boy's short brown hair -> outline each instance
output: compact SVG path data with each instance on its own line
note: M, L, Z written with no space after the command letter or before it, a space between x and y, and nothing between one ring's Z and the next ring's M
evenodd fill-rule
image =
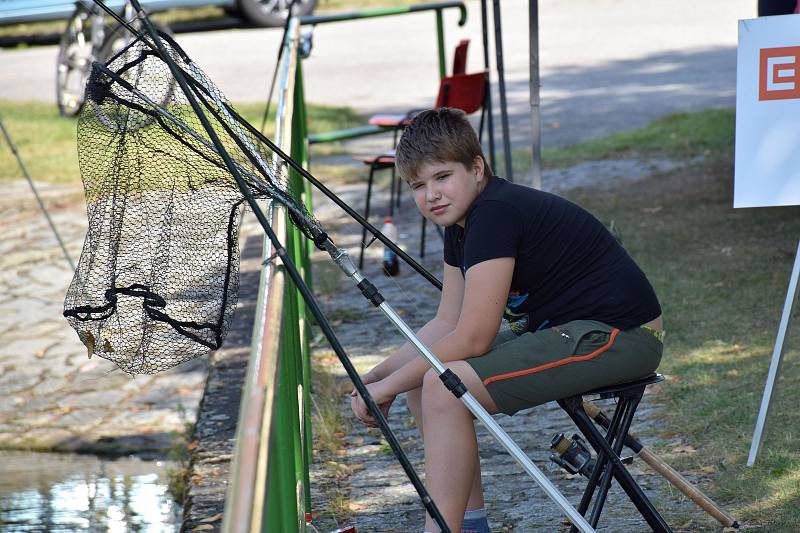
M405 129L397 146L395 162L399 174L406 182L414 178L422 165L434 162L459 162L467 169L471 168L476 157L482 157L486 175L491 176L492 172L483 154L479 140L464 112L458 109L444 107L424 111L415 116Z

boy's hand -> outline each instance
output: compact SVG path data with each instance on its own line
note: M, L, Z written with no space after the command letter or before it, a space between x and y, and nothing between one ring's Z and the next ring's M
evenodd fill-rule
M380 382L367 384L367 388L371 396L379 408L384 417L387 419L390 407L397 395L385 393L382 389ZM377 422L368 409L362 397L354 390L351 394L351 407L356 417L368 427L377 427Z
M372 370L361 376L362 382L366 385L379 381L381 378L376 374ZM357 391L354 387L350 394L352 396L357 395Z

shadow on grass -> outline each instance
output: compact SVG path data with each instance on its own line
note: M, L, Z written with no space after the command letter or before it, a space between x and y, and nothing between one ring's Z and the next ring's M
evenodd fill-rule
M704 163L670 174L655 175L643 181L618 187L607 193L583 189L568 195L607 222L612 218L621 227L626 248L647 273L662 303L667 334L661 371L671 376L670 383L660 390L667 407L667 429L686 435L697 453L670 455L669 446L664 446L665 458L683 470L704 468L713 472L711 492L734 510L737 517L747 525L765 531L798 531L800 519L796 514L800 492L800 460L795 453L800 445L800 419L792 392L800 385L800 363L797 359L800 336L797 331L788 340L782 375L775 392L764 446L755 468L744 466L765 381L800 228L800 208L732 209L732 156L729 150L712 151Z

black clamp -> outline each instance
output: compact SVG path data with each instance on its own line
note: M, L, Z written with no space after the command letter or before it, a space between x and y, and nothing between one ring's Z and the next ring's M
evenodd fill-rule
M384 298L379 291L368 279L364 278L362 281L357 284L357 286L361 291L364 296L376 307L380 306L380 304L384 302Z
M325 251L324 243L329 240L328 234L322 230L321 232L313 236L313 241L316 247L320 250Z
M442 381L446 388L452 392L457 399L467 392L467 389L460 379L451 369L447 369L443 373L439 375L440 380Z

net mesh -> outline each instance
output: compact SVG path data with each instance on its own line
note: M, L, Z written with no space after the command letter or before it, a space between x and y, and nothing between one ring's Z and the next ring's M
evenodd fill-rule
M238 296L239 276L238 234L244 203L243 194L163 60L138 38L111 59L105 68L95 65L87 85L86 104L78 121L78 150L89 224L79 263L66 295L64 314L91 355L108 359L130 374L150 374L164 370L219 348L231 324ZM294 222L309 238L320 227L289 188L284 165L266 145L258 141L251 126L238 116L219 90L170 38L161 36L169 54L186 76L208 119L254 196L284 204Z

